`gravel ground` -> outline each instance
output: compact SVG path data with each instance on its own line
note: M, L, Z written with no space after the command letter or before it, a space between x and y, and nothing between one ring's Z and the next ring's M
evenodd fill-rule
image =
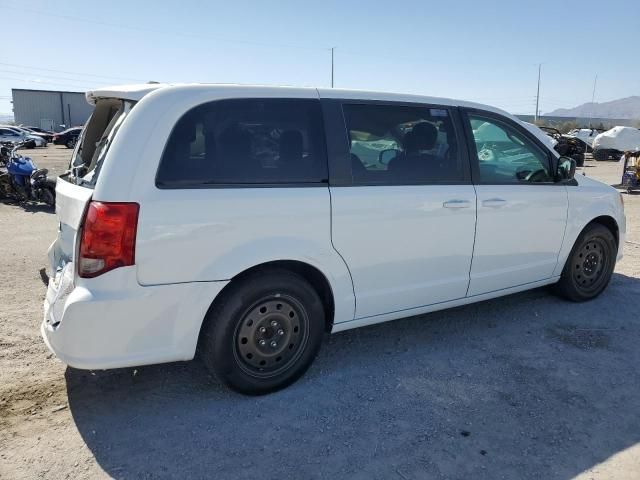
M628 229L624 260L618 264L610 287L600 298L585 304L570 304L541 289L473 305L328 336L321 354L306 376L286 390L255 399L235 394L210 379L199 361L95 373L67 368L49 354L39 335L44 287L38 271L45 266L45 253L56 232L56 216L36 207L0 203L0 259L0 478L228 478L247 479L296 478L417 479L421 478L536 479L640 479L640 323L640 195L625 195ZM70 154L63 146L31 151L39 166L62 172ZM586 174L612 184L619 182L618 165L587 161Z

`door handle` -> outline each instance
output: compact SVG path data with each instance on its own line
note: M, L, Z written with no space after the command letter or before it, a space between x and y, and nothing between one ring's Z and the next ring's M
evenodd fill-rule
M444 208L454 209L469 208L471 204L468 200L461 200L455 199L453 200L446 201L442 204Z
M502 207L507 204L507 201L503 199L497 198L490 198L492 199L483 200L482 202L482 206L492 208L498 208Z

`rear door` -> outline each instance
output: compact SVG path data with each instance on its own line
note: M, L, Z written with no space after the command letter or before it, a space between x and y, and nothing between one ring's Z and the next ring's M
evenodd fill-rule
M80 227L86 207L93 194L93 190L99 174L99 166L118 128L130 110L131 104L118 99L103 99L97 103L96 108L88 122L79 142L72 155L69 171L58 178L56 186L56 212L59 222L59 229L57 237L49 252L49 258L52 276L63 269L65 265L73 261L77 231Z
M567 216L568 202L566 187L561 183L555 183L551 170L551 153L523 127L508 118L491 113L469 110L464 115L469 140L474 181L476 185L478 209L475 245L468 294L472 296L548 279L552 276L563 240Z
M332 214L332 239L334 246L350 268L356 298L356 318L369 317L461 298L466 295L472 254L476 216L475 192L470 180L467 154L461 136L456 110L445 106L355 101L325 100L324 107L329 146Z

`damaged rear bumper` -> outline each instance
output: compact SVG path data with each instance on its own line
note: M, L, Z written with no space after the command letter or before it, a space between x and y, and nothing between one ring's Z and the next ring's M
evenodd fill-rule
M137 283L135 266L118 268L95 279L77 279L78 284L73 285L73 275L64 270L50 280L44 306L44 319L41 326L41 333L47 346L61 361L73 367L83 369L107 369L193 359L201 324L211 303L227 282L204 282L149 286L142 286ZM73 265L65 266L73 272Z

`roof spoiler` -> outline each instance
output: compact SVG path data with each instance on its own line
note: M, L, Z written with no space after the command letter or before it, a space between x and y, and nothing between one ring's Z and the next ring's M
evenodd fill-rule
M149 82L145 84L121 85L109 87L104 87L94 90L90 90L85 93L85 97L88 103L94 106L99 98L115 98L133 101L139 101L147 94L155 90L168 86L169 85L156 82Z

